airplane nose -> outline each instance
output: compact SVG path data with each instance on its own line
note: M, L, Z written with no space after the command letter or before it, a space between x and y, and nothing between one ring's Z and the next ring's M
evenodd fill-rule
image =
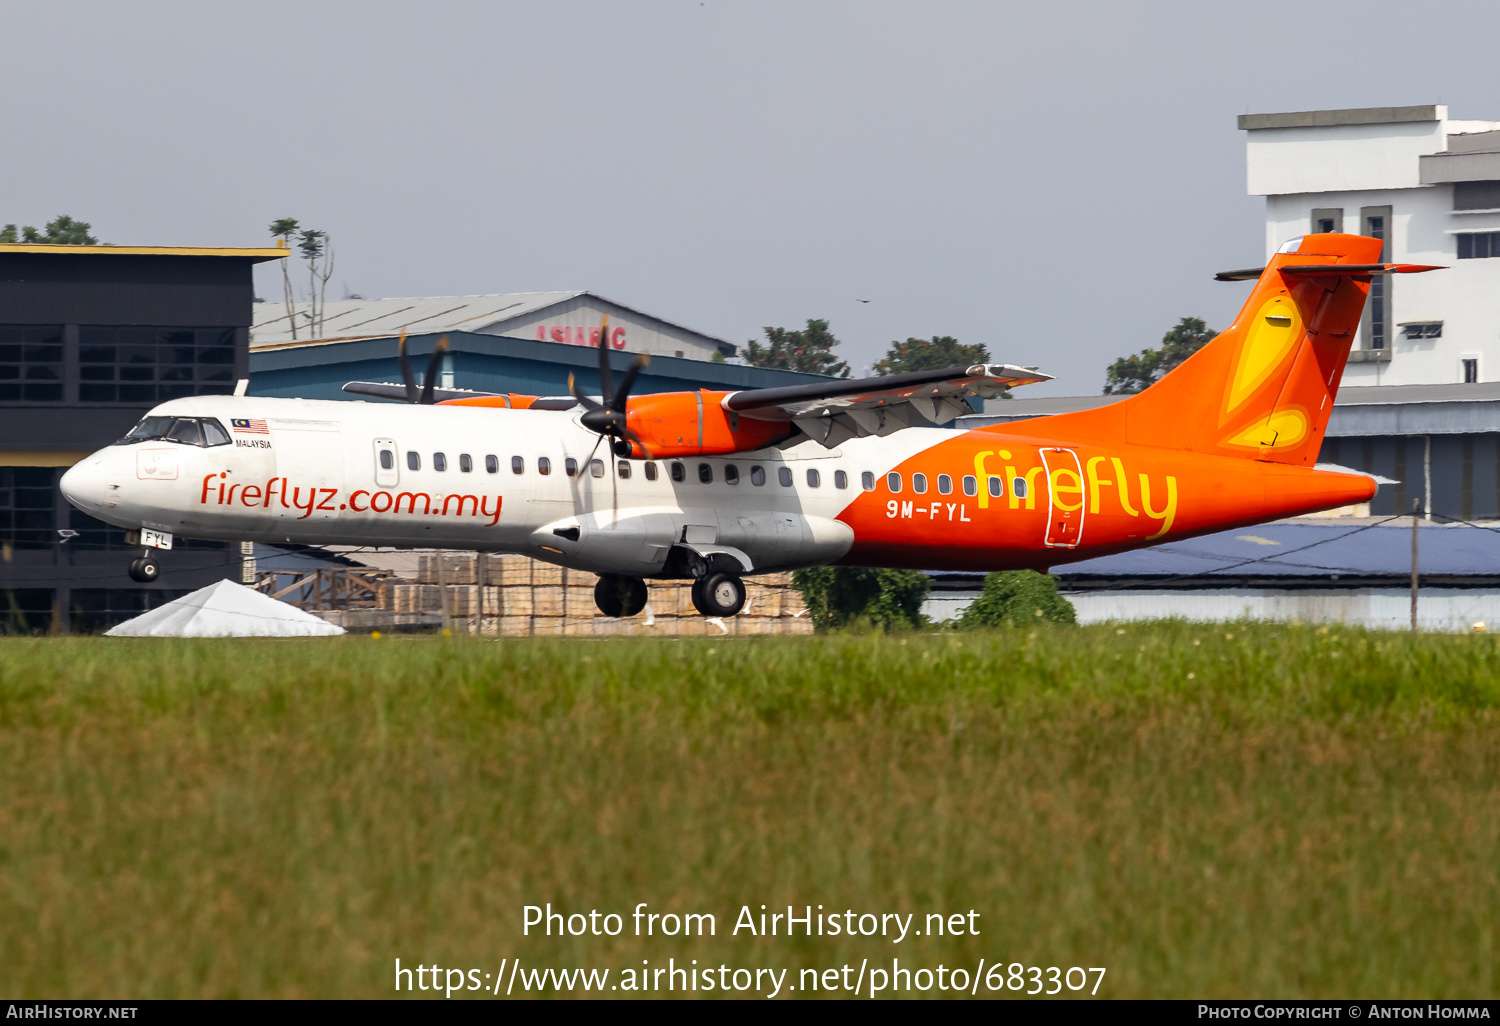
M65 472L58 484L63 495L72 505L86 512L97 512L103 507L106 478L104 460L96 454L88 457Z

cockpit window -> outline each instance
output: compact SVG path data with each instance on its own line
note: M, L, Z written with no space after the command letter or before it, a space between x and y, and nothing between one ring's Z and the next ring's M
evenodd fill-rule
M132 444L145 441L169 441L201 447L208 446L227 445L231 443L230 437L218 419L179 417L149 416L140 421L125 437L114 444Z

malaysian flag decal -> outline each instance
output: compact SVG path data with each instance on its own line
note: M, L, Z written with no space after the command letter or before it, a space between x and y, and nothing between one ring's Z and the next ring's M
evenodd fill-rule
M269 434L266 421L262 419L232 418L231 423L232 428L235 433L262 434Z

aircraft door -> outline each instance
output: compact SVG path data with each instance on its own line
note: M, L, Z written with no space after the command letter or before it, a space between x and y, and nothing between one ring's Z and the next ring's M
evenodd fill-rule
M344 478L344 456L340 431L336 424L299 423L291 426L274 426L278 474L283 479L279 489L286 494L270 503L270 510L281 518L320 521L332 520L338 517Z
M396 487L399 483L399 448L392 439L378 438L373 442L375 467L374 476L376 485L383 487Z
M1074 548L1080 543L1085 514L1084 478L1080 461L1075 451L1063 448L1047 448L1039 451L1047 479L1048 517L1045 539L1046 547Z

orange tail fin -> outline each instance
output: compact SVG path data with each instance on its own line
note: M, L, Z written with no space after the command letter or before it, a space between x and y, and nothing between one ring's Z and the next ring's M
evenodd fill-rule
M1131 444L1218 454L1302 466L1315 464L1373 274L1435 269L1418 265L1378 264L1383 243L1368 237L1329 233L1295 239L1272 258L1233 324L1164 378L1140 394L1106 408L1039 421L1037 431L1055 431L1065 419L1084 418L1093 426L1123 432Z

